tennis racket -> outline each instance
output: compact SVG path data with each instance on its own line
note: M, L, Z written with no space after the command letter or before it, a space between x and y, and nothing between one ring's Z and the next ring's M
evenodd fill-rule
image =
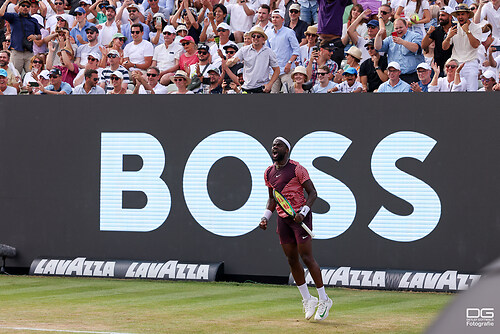
M273 196L276 201L282 210L291 217L293 218L297 215L296 214L293 208L290 203L280 192L275 189L273 189ZM311 230L302 222L301 225L304 229L311 237L315 237L315 236Z

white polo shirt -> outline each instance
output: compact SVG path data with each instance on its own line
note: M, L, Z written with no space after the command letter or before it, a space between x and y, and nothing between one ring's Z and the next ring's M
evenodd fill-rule
M180 55L184 50L181 45L180 45L174 41L174 42L169 45L168 48L165 45L165 43L158 45L154 50L153 60L157 62L157 67L162 71L175 66L176 60L179 60Z

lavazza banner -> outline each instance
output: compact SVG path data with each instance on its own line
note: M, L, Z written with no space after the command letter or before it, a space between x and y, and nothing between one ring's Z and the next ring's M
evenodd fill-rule
M120 259L126 262L124 273L146 274L145 266L133 266L133 258L163 266L173 259L187 266L181 272L188 276L188 264L224 263L224 274L289 277L289 269L275 232L276 216L272 217L268 231L257 228L269 195L263 180L265 168L271 164L270 149L275 136L284 136L291 144L291 156L308 170L319 196L313 208L314 252L318 263L327 270L324 274L330 284L388 285L415 289L446 286L451 290L469 286L482 267L500 255L500 226L498 216L500 114L488 106L496 105L495 95L488 94L367 94L354 97L348 94L311 94L307 95L219 96L30 97L0 100L0 196L0 242L15 247L19 255L7 261L9 266L28 267L33 263L38 272L62 271L65 263L51 261L85 259L82 267L68 272L109 273L112 267L98 264L97 259ZM391 270L399 272L397 281L389 279ZM91 267L85 266L86 261L95 261ZM382 269L387 275L375 274Z

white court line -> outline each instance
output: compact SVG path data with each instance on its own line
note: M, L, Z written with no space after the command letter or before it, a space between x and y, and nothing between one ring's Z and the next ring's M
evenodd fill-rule
M34 328L22 327L6 327L0 326L0 329L19 330L42 331L40 332L54 332L75 333L79 333L100 334L133 334L135 333L114 332L94 331L69 330L53 329Z

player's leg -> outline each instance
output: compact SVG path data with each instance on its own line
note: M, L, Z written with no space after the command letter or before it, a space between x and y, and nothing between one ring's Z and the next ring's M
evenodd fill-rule
M281 244L288 261L292 275L301 294L306 319L310 319L314 314L316 310L316 306L318 305L318 298L310 295L305 279L304 270L302 264L300 263L298 249L297 244Z
M312 247L312 240L309 238L303 243L298 244L298 252L304 263L307 267L311 276L315 283L318 293L319 297L318 308L316 312L315 320L323 320L327 318L329 314L329 311L333 304L333 302L327 295L324 287L320 268L313 256Z

